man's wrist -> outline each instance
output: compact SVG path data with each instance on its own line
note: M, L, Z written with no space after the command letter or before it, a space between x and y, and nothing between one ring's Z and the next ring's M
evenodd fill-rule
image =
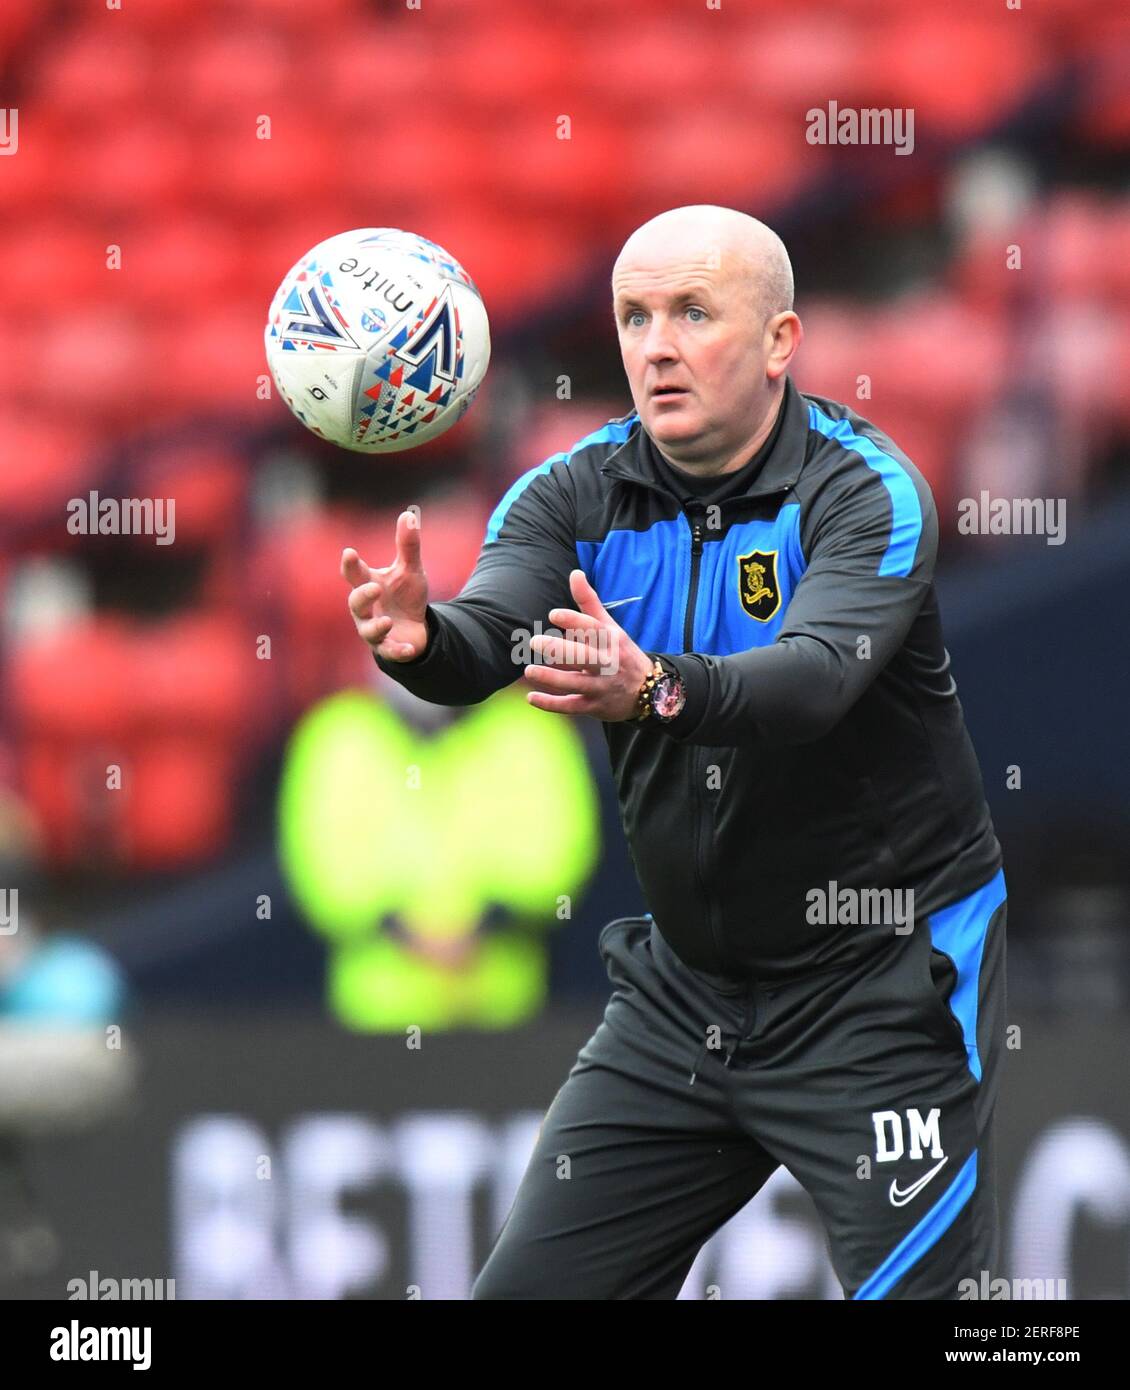
M653 654L645 653L651 664L641 683L637 697L634 719L638 722L654 721L666 725L673 723L683 710L686 700L686 689L680 674L663 658Z
M438 618L429 603L425 611L426 638L423 651L406 660L396 661L380 656L376 647L372 648L374 658L381 669L391 673L397 669L420 667L436 648L439 630Z
M638 689L634 709L630 718L636 722L643 722L653 717L653 697L655 688L659 681L666 674L658 658L645 652L649 664Z
M708 678L701 662L692 656L647 653L658 662L666 674L678 680L678 693L667 690L667 700L661 700L661 706L668 711L666 717L658 717L654 714L644 722L655 724L677 739L691 733L698 725L705 709L708 695Z

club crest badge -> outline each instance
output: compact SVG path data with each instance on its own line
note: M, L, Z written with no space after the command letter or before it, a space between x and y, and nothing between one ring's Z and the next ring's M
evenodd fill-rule
M777 551L766 552L756 550L738 557L739 579L739 594L743 609L752 618L760 622L768 622L779 609L781 600L777 576Z

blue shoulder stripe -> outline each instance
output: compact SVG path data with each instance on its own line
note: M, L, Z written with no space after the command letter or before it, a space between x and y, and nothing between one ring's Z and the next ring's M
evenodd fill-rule
M922 509L914 483L902 464L890 455L882 451L874 441L857 433L847 419L834 420L809 401L809 422L811 428L861 456L866 465L878 474L891 499L892 519L890 539L878 569L878 575L909 576L913 566L923 526Z
M520 476L509 488L496 507L489 520L484 540L485 545L496 541L508 511L514 502L538 475L547 473L555 462L564 461L567 465L576 454L588 446L601 443L621 444L625 442L637 422L638 417L634 413L625 420L610 422L586 436L572 446L568 452L554 455Z

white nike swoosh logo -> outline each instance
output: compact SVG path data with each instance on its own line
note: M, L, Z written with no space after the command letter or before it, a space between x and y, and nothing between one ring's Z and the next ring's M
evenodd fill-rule
M897 1207L905 1205L911 1201L932 1179L948 1160L948 1155L942 1158L935 1166L910 1186L903 1191L898 1189L896 1180L892 1180L889 1195L891 1204Z
M606 610L625 604L641 600L643 596L635 596L628 598L623 598L607 602L603 604Z

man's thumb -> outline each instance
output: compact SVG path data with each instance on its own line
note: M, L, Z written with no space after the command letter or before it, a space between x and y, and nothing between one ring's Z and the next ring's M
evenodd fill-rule
M365 563L354 549L347 548L342 551L341 572L344 579L354 588L370 581L372 576L369 566Z
M607 616L597 593L582 570L578 568L570 573L570 586L573 597L580 611L595 618L602 618Z

